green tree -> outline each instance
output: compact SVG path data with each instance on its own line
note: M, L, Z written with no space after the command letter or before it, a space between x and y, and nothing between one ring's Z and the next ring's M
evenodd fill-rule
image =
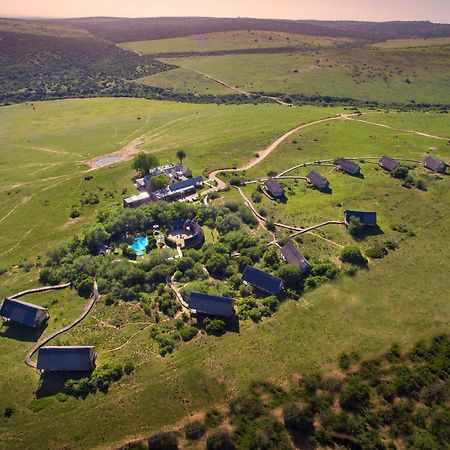
M179 150L176 152L176 156L179 160L182 165L183 158L184 160L186 157L187 156L185 151L183 150Z
M109 240L111 236L105 229L102 225L97 223L91 226L86 230L85 235L83 241L84 246L93 254L97 253L101 245L105 244Z
M158 159L154 155L142 152L139 152L133 160L132 167L142 176L146 175L150 169L158 166L159 164Z
M151 178L150 185L151 183L151 191L155 191L166 188L169 184L169 180L166 175L162 174L160 174Z

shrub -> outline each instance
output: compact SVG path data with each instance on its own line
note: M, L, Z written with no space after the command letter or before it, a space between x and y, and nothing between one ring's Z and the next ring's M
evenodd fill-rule
M207 412L205 416L205 426L208 428L214 428L218 426L219 426L222 421L222 417L219 411L214 409L212 410Z
M341 251L340 258L342 261L348 263L362 266L367 264L367 260L362 254L360 248L355 246L350 246L352 247L346 247Z
M207 450L233 450L236 448L231 435L227 431L221 430L210 435L207 440Z
M387 255L388 251L387 250L382 244L378 242L372 247L371 247L365 251L365 255L368 257L378 259L382 258Z
M266 227L269 231L274 232L276 230L276 226L274 222L270 220L269 220L267 221L266 222Z
M283 409L283 415L284 423L287 428L291 430L299 431L306 435L310 434L314 431L314 427L311 418L306 415L297 405L293 404L288 404Z
M206 427L205 426L202 422L198 421L194 421L194 422L189 423L184 427L184 431L187 439L194 440L198 439L204 435L206 431Z
M70 217L73 219L79 217L80 215L80 211L78 209L74 208L74 210L73 208L70 214Z
M392 171L392 176L395 178L400 179L404 179L408 176L409 170L408 168L403 166L400 166L398 167Z
M191 325L186 325L179 329L179 331L181 338L184 342L190 341L192 339L196 336L198 332L197 328Z
M10 418L14 412L14 408L11 406L9 406L5 408L3 412L3 416L6 418Z
M260 203L262 199L262 194L258 191L255 190L251 195L252 200L256 203Z
M340 403L341 407L347 410L354 411L360 411L366 407L369 404L370 396L368 387L360 382L355 380L353 380L344 387L341 393L340 399Z
M226 331L226 324L224 320L218 319L205 318L204 322L203 322L205 326L205 331L209 334L217 335L221 335L225 333Z
M162 432L154 435L150 437L148 442L150 450L178 450L178 438L174 432Z

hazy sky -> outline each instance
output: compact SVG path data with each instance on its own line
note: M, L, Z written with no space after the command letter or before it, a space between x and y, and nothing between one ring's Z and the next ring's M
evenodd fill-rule
M211 0L0 0L0 16L74 17L91 16L150 17L159 16L184 16L251 17L299 19L348 19L381 21L386 20L430 20L436 22L450 23L450 0L221 0L217 1Z

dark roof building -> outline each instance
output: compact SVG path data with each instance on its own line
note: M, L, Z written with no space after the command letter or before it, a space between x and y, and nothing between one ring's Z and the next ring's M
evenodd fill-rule
M194 311L198 314L202 314L215 316L228 318L233 316L234 300L230 298L215 296L203 293L191 292L189 300L189 309Z
M264 183L266 189L270 194L272 197L277 198L283 197L284 193L283 189L277 181L272 177L269 177Z
M366 226L376 226L377 223L376 218L376 212L355 211L351 210L347 210L345 211L344 212L345 216L344 220L346 225L350 222L353 217L358 218L360 221L361 225Z
M321 189L326 189L329 185L329 183L327 179L316 172L312 170L306 176L308 183L312 184L317 188L323 190Z
M279 294L283 286L283 280L277 277L258 269L247 265L242 276L242 279L249 284L250 284L260 290L270 294L277 295Z
M91 346L46 346L39 349L37 364L37 369L43 371L68 371L72 372L81 371L92 371L95 367L95 360L96 358L95 347Z
M49 316L46 308L29 303L14 299L7 299L4 300L0 309L0 316L12 322L20 323L20 324L35 328L42 326Z
M400 165L398 161L387 156L382 156L379 161L379 166L386 170L390 172L396 169Z
M299 268L302 272L306 272L310 270L311 266L307 260L299 251L291 241L288 241L281 249L282 256L288 263Z
M446 171L446 164L443 162L433 157L429 156L423 161L424 168L425 167L435 172L439 172L441 173Z
M196 176L198 177L191 178L171 184L165 188L151 193L152 199L156 201L161 200L170 201L182 198L195 191L196 189L201 187L203 183L203 176Z
M337 166L346 172L353 175L360 173L360 167L355 161L347 159L342 158L338 158L335 162Z

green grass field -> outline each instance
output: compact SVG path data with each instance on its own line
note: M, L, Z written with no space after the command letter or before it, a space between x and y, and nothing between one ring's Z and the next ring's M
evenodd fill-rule
M309 120L339 114L343 109L323 109L311 107L299 109L284 108L276 105L255 105L232 106L196 105L128 99L91 99L48 102L8 107L0 110L0 135L3 143L0 162L0 254L1 266L19 262L23 258L33 258L51 244L60 241L77 230L100 209L121 202L122 198L136 192L131 182L132 171L129 162L90 172L84 162L91 158L117 151L134 141L139 149L155 153L163 164L175 160L175 150L182 148L189 154L185 162L197 173L206 173L216 168L233 166L244 162L283 132ZM101 203L91 206L83 204L83 199L96 194ZM81 211L81 218L70 220L70 213L74 207Z
M439 47L404 49L373 49L367 48L345 49L322 49L316 52L299 52L264 55L239 55L201 56L163 59L168 63L198 70L221 80L233 86L252 92L273 92L310 95L319 94L323 96L349 97L361 100L372 100L389 103L396 102L407 103L411 101L433 103L450 103L449 84L448 47ZM188 86L177 84L174 88L195 89L186 79ZM161 86L161 79L159 74L156 78L156 85ZM205 93L201 86L197 86L197 93ZM151 85L152 76L145 81Z
M431 38L427 39L397 39L389 40L382 42L372 44L372 47L377 48L406 48L423 47L446 46L450 46L450 38Z
M207 78L202 75L185 68L177 68L141 78L136 80L136 82L158 87L171 89L175 92L196 94L200 93L212 95L220 95L235 94L235 91Z
M191 52L201 53L213 51L234 50L256 48L297 47L306 45L314 48L329 47L348 42L354 41L349 38L333 38L310 36L289 33L251 30L244 30L242 31L234 31L210 33L177 38L167 39L131 42L120 44L122 48L144 54L174 53Z
M90 395L86 399L44 400L39 411L31 403L39 386L39 376L22 361L32 342L4 335L0 337L0 358L2 365L0 411L10 406L15 410L10 419L0 417L0 448L60 449L111 448L121 442L146 435L185 420L187 416L227 401L256 379L280 383L316 369L333 370L340 352L357 350L364 358L384 351L395 341L406 348L421 339L448 332L449 300L443 281L448 275L448 219L450 201L449 176L437 177L418 167L413 174L426 180L428 191L401 188L398 181L365 162L362 166L364 179L354 178L324 169L333 189L332 195L304 189L302 181L292 182L293 192L285 206L262 200L269 213L292 224L312 224L330 217L341 219L343 207L373 207L379 211L379 222L385 238L398 240L401 247L381 260L374 261L354 277L344 276L305 294L300 300L283 302L280 312L258 324L242 321L239 334L229 333L219 338L201 335L164 358L159 357L149 334L150 321L133 302L107 306L101 298L86 320L54 342L96 345L100 363L134 361L138 367L133 374L112 385L109 393ZM3 108L0 133L3 139L0 217L0 235L10 240L0 249L1 254L19 242L16 249L1 257L6 265L17 261L21 254L34 258L54 243L71 237L81 225L68 226L71 206L79 202L81 191L103 189L99 206L83 208L81 223L91 220L97 211L119 201L123 186L131 190L129 162L88 173L95 178L86 182L84 160L114 151L141 135L143 149L157 153L165 163L179 147L187 150L186 164L198 172L243 163L283 132L299 124L343 111L329 108L284 108L276 105L236 106L193 105L136 100L106 99L54 102ZM399 157L422 159L427 149L448 162L450 151L447 141L412 135L353 121L337 121L305 129L293 136L246 175L250 178L264 176L268 170L280 171L300 162L339 156L379 156L385 153ZM392 112L361 117L400 128L443 134L449 129L446 114L405 114ZM78 315L86 301L67 290L56 293L34 295L24 299L50 305L52 318L46 333ZM0 294L4 296L37 285L37 269L26 272L17 267L0 277ZM307 236L298 244L314 256L336 257L338 250L318 237ZM353 242L342 227L320 229L317 233L344 245ZM391 224L404 223L416 236L393 232ZM361 243L364 248L379 237L371 237ZM1 220L27 197L31 199ZM105 190L114 191L114 196L103 199ZM238 198L235 190L224 197Z

